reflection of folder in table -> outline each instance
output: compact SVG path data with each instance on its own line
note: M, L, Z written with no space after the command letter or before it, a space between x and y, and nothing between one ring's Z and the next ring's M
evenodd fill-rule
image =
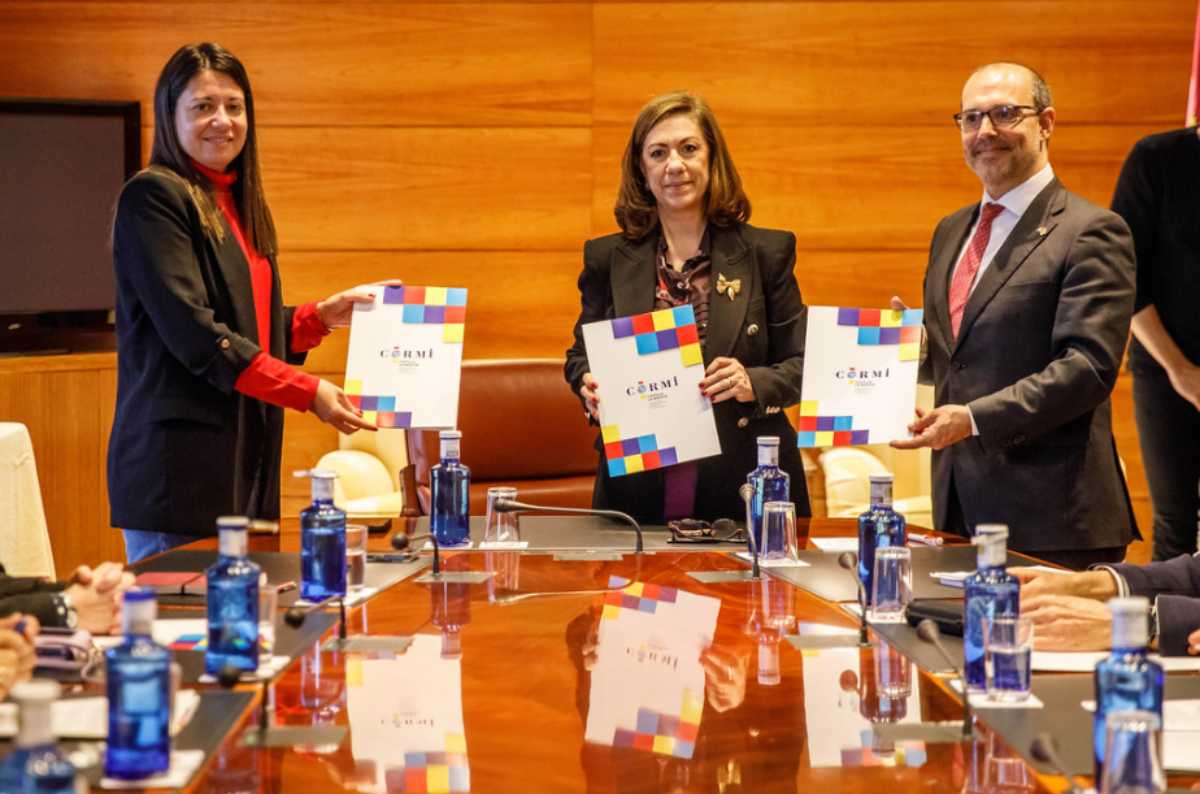
M347 707L350 720L352 751L357 764L375 764L375 791L468 792L471 786L463 719L460 660L441 658L441 638L433 635L414 635L412 644L403 654L390 651L349 655L346 665Z
M614 477L657 469L721 453L711 403L698 389L704 374L703 357L693 310L691 305L585 324L583 334L590 370L599 385L601 433L609 476Z
M720 600L650 583L635 583L624 589L606 595L598 633L597 661L592 672L585 740L592 743L640 750L687 759L693 755L703 710L705 678L699 655L711 642L720 605Z

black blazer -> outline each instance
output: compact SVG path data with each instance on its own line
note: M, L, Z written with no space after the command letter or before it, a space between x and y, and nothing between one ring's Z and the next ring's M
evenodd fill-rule
M147 169L128 181L119 199L114 230L118 356L117 402L108 451L108 483L113 527L194 535L215 535L215 518L227 514L278 518L283 410L234 391L234 382L260 350L248 264L232 231L226 226L223 242L216 243L204 233L198 211L181 178ZM272 260L271 355L298 365L305 355L289 354L293 310L282 307L278 270Z
M780 436L780 466L791 476L791 493L798 515L810 516L807 489L794 431L781 409L799 401L807 315L794 274L796 240L791 233L739 224L729 227L709 226L713 281L720 275L741 281L742 288L731 302L723 293L710 295L709 326L703 351L705 366L718 356L735 357L745 366L756 396L755 404L729 400L713 405L722 454L699 461L695 517L710 520L723 517L744 521L745 509L737 490L757 463L757 436ZM582 324L653 311L658 237L653 232L634 242L617 233L588 241L584 247L584 267L579 279L582 309L574 330L575 342L566 354L565 377L576 395L589 368L582 336ZM596 439L599 462L593 500L594 507L622 510L648 523L663 523L664 475L663 469L609 478L600 438Z
M935 385L935 403L968 405L980 433L932 454L934 526L946 526L951 487L957 492L967 525L996 522L1009 524L1009 546L1019 551L1077 550L1123 546L1137 533L1112 434L1110 395L1116 381L1130 325L1134 296L1134 256L1129 231L1122 218L1069 192L1055 179L1035 198L999 250L968 299L957 339L952 338L947 296L952 269L979 209L977 202L942 220L934 233L925 283L925 326L928 333L928 355L922 366L922 379Z

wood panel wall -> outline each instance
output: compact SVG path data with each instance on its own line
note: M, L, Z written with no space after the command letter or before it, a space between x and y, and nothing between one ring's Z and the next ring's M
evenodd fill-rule
M341 287L386 277L471 288L467 357L557 356L566 348L577 305L575 285L583 239L615 230L611 211L620 156L633 116L647 97L683 87L704 94L719 116L753 202L755 223L796 231L800 285L809 303L883 305L894 292L917 304L929 236L938 218L979 196L979 184L963 163L952 121L963 79L976 64L998 59L1022 60L1040 69L1052 85L1059 114L1051 161L1068 187L1106 205L1121 161L1136 138L1183 122L1195 0L881 1L619 3L304 2L5 2L0 6L0 95L142 100L145 139L152 135L152 91L157 72L173 50L185 41L217 40L239 55L252 73L267 191L280 229L285 297L290 303L314 299ZM309 465L335 444L334 434L309 416L289 417L285 470ZM339 333L310 358L309 371L339 381L346 339ZM1146 502L1128 409L1116 418L1137 497ZM51 453L35 432L42 466L93 466L91 441L78 437L74 459ZM285 481L285 511L294 511L303 489ZM104 522L91 503L79 502L100 533Z

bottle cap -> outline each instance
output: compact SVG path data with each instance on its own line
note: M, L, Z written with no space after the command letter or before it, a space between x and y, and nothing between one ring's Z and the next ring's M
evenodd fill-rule
M156 601L156 594L153 589L145 587L134 587L124 592L122 600L126 603L135 602Z
M151 588L137 587L125 592L123 598L123 617L122 626L124 634L150 634L157 615L157 601L155 592Z
M222 516L217 518L216 522L218 531L227 530L232 530L247 531L250 523L248 517L242 516Z
M444 430L439 432L439 438L442 440L452 440L461 439L462 435L461 431L457 430Z
M972 545L981 545L1001 540L1006 540L1009 536L1008 526L1004 524L978 524L976 528L975 536L971 538Z
M892 483L894 479L892 473L883 473L879 474L869 474L869 482L873 484L876 483Z
M1107 606L1114 615L1131 615L1148 614L1150 603L1148 598L1141 596L1129 596L1112 598L1107 601Z
M61 695L61 686L57 681L41 678L37 678L15 684L10 691L10 696L13 700L23 703L39 703L56 701Z
M780 442L780 438L777 436L770 435L766 436L757 436L757 444L760 446L779 446Z
M313 469L299 470L293 471L293 478L308 478L320 480L330 480L337 479L339 475L335 470L314 468Z
M1112 639L1111 644L1113 648L1134 648L1146 646L1149 638L1149 611L1150 603L1147 598L1139 596L1110 599L1107 604L1112 616Z

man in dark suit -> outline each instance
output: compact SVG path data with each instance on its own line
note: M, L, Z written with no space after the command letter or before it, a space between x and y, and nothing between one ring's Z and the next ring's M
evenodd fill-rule
M977 69L964 86L959 123L965 160L983 184L984 198L941 220L934 233L924 287L928 355L922 364L922 380L935 385L935 408L909 425L913 438L893 443L898 448L933 447L934 523L938 528L968 536L979 522L1007 523L1011 547L1074 568L1123 559L1125 547L1137 533L1112 434L1110 395L1116 379L1128 333L1134 295L1134 262L1130 233L1121 218L1067 191L1055 177L1047 155L1056 117L1047 85L1031 68L999 62Z

